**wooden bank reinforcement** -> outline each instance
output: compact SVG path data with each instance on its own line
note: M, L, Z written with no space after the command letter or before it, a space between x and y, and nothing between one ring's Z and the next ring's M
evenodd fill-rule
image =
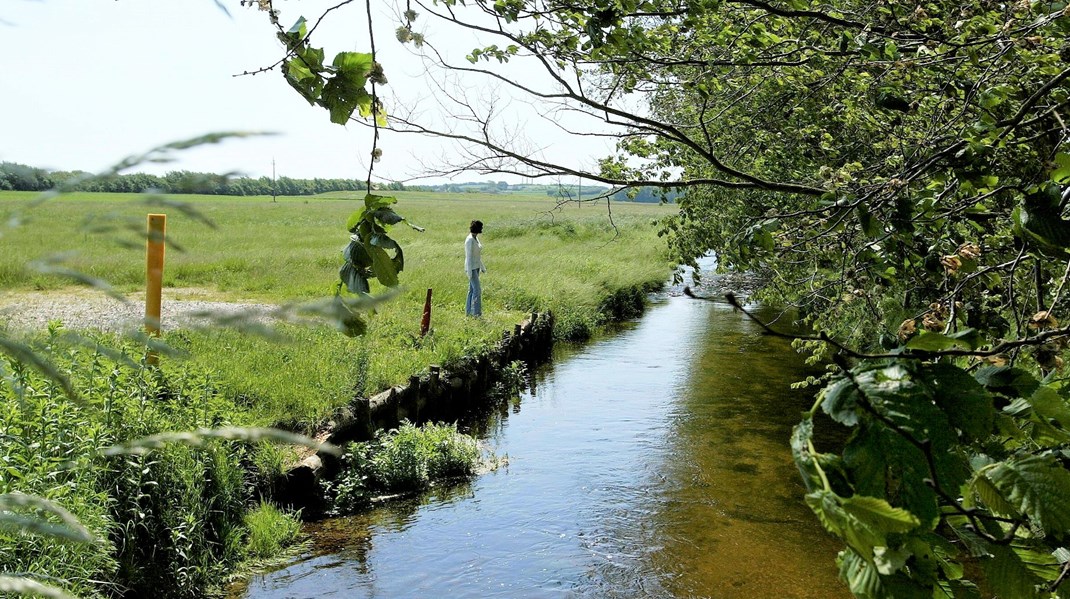
M368 398L358 397L332 415L326 430L316 438L340 447L350 442L371 439L377 430L390 430L406 420L417 425L429 422L454 422L488 400L488 392L504 367L515 361L537 362L548 358L553 345L553 313L533 313L511 331L503 332L502 339L480 355L463 357L451 371L432 364L426 372L411 377L407 384L392 387ZM320 499L318 480L335 474L338 459L326 454L317 453L306 457L284 474L277 483L273 499L280 504L316 512Z

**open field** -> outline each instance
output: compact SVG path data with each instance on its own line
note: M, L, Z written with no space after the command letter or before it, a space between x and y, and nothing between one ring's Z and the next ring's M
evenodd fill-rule
M406 251L401 294L370 317L366 336L350 340L326 327L279 327L291 340L281 344L234 330L170 331L166 339L178 348L190 350L193 365L215 372L225 393L250 408L249 422L311 428L355 394L367 394L402 381L433 363L445 363L482 348L531 311L553 309L561 318L563 335L580 335L603 319L604 300L616 291L659 283L668 277L670 261L652 223L676 211L672 206L612 204L612 226L605 205L572 205L552 213L553 199L534 196L470 194L460 196L399 191L396 211L427 230L421 234L399 224L392 233ZM0 287L6 294L0 303L18 303L21 292L44 290L63 295L71 281L31 270L26 264L64 254L63 266L109 282L125 293L135 293L144 283L143 231L146 212L168 213L168 237L177 245L168 249L164 280L166 329L168 288L201 298L239 302L278 303L333 295L343 246L348 239L344 220L361 205L356 194L333 194L329 197L282 198L276 203L265 197L174 196L166 201L180 202L195 210L197 217L134 195L72 194L31 207L32 193L0 192L0 245ZM469 320L462 315L467 282L463 273L463 241L472 218L484 220L484 320ZM426 288L434 288L433 333L421 341L417 336Z

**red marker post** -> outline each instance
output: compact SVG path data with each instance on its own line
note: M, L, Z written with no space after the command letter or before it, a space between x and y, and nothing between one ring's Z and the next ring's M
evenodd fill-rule
M421 328L420 333L421 337L425 336L429 330L431 318L431 309L432 289L427 289L424 309L421 324Z

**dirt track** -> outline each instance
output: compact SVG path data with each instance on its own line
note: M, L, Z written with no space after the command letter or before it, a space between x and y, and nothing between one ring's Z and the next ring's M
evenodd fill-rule
M19 291L0 294L0 323L6 322L13 330L36 330L46 328L50 321L59 319L68 329L98 329L110 331L136 330L142 327L144 312L143 294L127 294L125 303L94 290L77 288L52 291ZM202 298L210 296L207 292L195 290L165 290L163 297L162 327L166 329L210 324L215 319L231 317L240 317L262 322L270 320L269 314L276 306L269 304L216 301ZM211 313L213 318L205 318L204 313Z

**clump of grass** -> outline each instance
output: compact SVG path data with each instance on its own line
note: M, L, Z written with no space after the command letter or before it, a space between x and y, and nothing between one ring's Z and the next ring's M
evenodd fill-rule
M387 493L408 493L423 490L437 482L447 479L472 476L479 464L481 453L478 443L475 439L458 431L455 425L441 424L429 424L418 426L405 422L395 430L377 432L373 441L349 444L343 458L343 469L328 486L328 495L332 500L332 512L336 514L354 511L365 506L376 496Z
M553 333L555 339L572 342L584 341L590 338L597 323L597 319L594 314L585 314L578 310L572 309L566 309L556 315Z
M281 554L298 540L300 536L300 521L296 514L286 513L270 502L261 501L257 506L245 514L244 523L248 531L245 547L245 554L252 559L260 560L271 559Z

